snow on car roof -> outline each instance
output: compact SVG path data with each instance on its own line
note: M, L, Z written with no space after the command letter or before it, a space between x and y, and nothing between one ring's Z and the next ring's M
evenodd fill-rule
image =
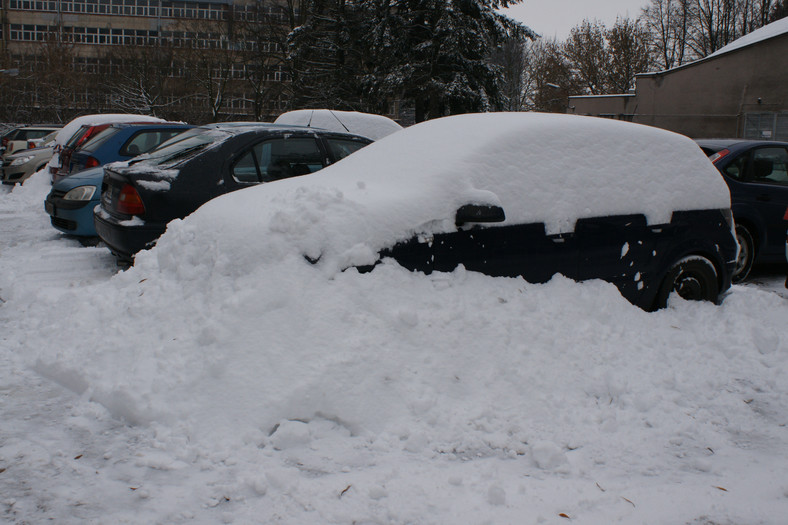
M374 140L378 140L390 134L403 129L399 124L385 116L365 113L346 111L338 111L326 109L308 109L287 112L281 115L275 120L275 124L286 124L319 128L333 131L348 132L364 136Z
M134 122L167 122L166 120L155 117L145 115L125 114L93 114L75 118L63 127L59 131L55 138L57 144L63 146L80 127L84 125L93 125L107 123Z
M651 127L605 119L567 115L523 113L461 115L429 121L395 133L314 174L263 185L227 195L210 202L162 238L160 245L185 242L180 235L198 235L222 251L249 244L255 259L278 258L285 253L303 253L334 269L374 262L380 249L417 234L453 230L456 209L467 203L501 205L506 213L505 224L544 222L548 234L573 231L578 218L643 213L650 224L669 223L675 210L728 208L731 202L726 184L695 142L684 136Z

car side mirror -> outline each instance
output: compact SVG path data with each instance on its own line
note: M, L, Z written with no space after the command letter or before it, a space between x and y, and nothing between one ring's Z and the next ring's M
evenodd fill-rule
M506 219L504 211L500 206L490 205L484 205L468 204L462 206L457 210L455 220L456 225L460 226L466 223L487 223L502 222Z

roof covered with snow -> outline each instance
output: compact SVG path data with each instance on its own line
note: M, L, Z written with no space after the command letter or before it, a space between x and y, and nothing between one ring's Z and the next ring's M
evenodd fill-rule
M707 58L714 57L739 49L788 33L788 17L787 17L771 23L741 37L732 42L706 57Z
M55 138L56 143L61 146L65 145L68 141L81 126L86 125L95 125L107 123L134 122L167 122L163 119L146 115L128 114L92 114L78 117L72 120L63 127L57 134Z
M403 128L389 117L372 114L347 111L338 111L326 109L307 109L287 112L281 115L275 120L275 124L282 124L312 127L342 132L348 132L367 137L373 140L378 140Z

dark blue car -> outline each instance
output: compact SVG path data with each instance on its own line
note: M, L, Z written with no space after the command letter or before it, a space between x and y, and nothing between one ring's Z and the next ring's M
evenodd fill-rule
M740 249L737 265L732 278L733 282L741 282L746 278L755 263L786 263L785 235L788 224L788 142L731 139L727 140L697 140L699 145L722 174L730 189L732 209L736 226L736 234Z
M55 182L45 202L45 208L51 219L52 226L64 233L81 237L96 237L96 233L93 217L93 210L100 201L100 192L104 171L102 166L106 163L131 159L135 156L149 151L193 126L182 124L163 124L159 123L145 124L113 124L99 133L71 156L70 164L72 174Z

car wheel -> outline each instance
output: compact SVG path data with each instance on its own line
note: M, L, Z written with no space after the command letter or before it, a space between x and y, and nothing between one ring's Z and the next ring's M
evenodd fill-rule
M745 226L737 225L735 230L737 241L740 247L735 269L732 275L731 279L733 283L739 283L744 281L748 276L752 268L755 257L755 246L753 237L749 231Z
M719 288L716 269L711 261L701 256L690 256L677 261L668 272L658 291L656 305L658 309L667 306L668 298L674 293L687 300L704 300L716 302L719 295Z

